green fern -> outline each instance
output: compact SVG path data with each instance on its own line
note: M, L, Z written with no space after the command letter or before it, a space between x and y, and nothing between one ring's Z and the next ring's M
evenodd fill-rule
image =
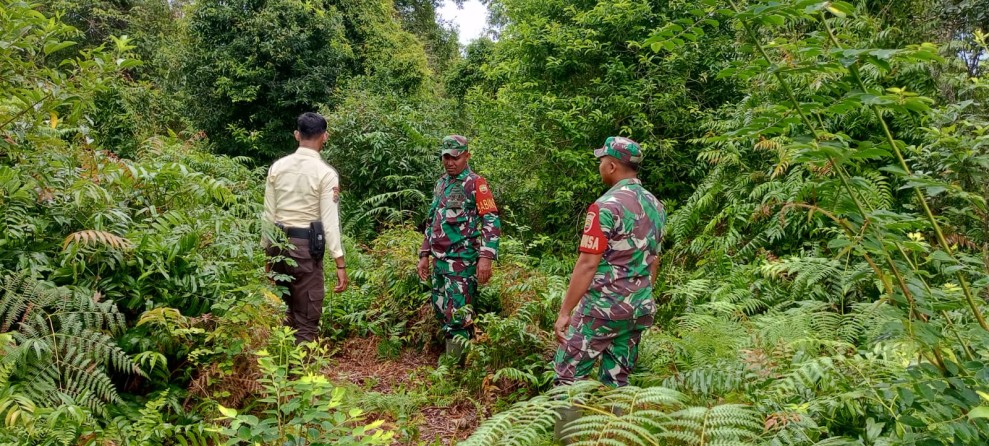
M121 333L125 326L124 318L111 301L104 301L62 288L54 288L25 274L0 277L0 318L3 322L2 330L10 335L13 344L0 362L5 367L10 367L9 382L18 388L18 393L29 398L37 404L58 406L70 401L88 408L96 413L105 414L104 404L119 401L117 391L108 374L110 369L123 373L144 374L137 366L116 344L111 335Z
M550 382L554 376L553 370L544 370L538 374L531 370L523 370L513 367L505 367L498 370L493 376L492 380L497 381L503 379L514 381L530 386L533 388L539 388L544 386Z
M402 188L402 186L412 183L419 178L409 175L390 175L381 179L384 183L393 185L397 189L371 196L362 202L362 206L368 209L363 217L372 219L389 224L399 224L406 221L415 221L415 217L421 212L422 207L428 205L428 197L421 191L411 188Z
M130 408L123 413L107 420L105 424L84 425L81 437L88 438L89 444L114 444L124 446L140 446L154 444L172 444L204 446L218 444L219 436L209 424L196 419L185 419L186 424L175 424L166 414L170 408L181 404L170 392L166 391L149 398L142 408Z
M584 415L566 426L563 435L575 445L589 446L596 445L642 445L657 444L658 432L665 431L671 420L670 412L682 407L683 395L673 390L661 387L640 388L628 386L606 391L599 395L592 395L585 404L580 402L574 404L577 408L584 409Z
M646 375L640 378L645 382L652 383L693 395L701 396L706 399L726 395L735 392L746 392L759 383L760 378L739 361L723 361L713 365L694 368L667 377Z
M741 445L755 444L763 427L761 417L749 407L735 404L727 404L710 407L691 407L670 414L671 420L663 426L667 429L659 437L670 441L671 444L689 446Z
M534 444L540 439L546 437L559 417L558 411L571 406L571 401L579 401L601 385L588 381L583 381L571 386L557 387L545 393L528 400L517 403L507 410L498 414L481 424L475 432L462 445L467 446L496 445L524 446Z
M547 437L560 416L558 411L571 406L581 411L582 415L567 425L562 433L570 444L583 446L602 445L703 445L748 444L757 440L762 429L761 419L753 409L740 405L722 405L711 407L686 407L686 395L669 388L661 387L640 388L632 386L610 388L591 381L581 381L569 386L560 386L527 401L521 402L487 420L462 444L467 445L533 445Z

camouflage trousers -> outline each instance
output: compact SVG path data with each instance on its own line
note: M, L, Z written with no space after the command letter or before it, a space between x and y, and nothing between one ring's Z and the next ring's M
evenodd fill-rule
M600 358L601 362L598 375L601 383L615 387L628 386L628 378L637 360L639 343L642 333L653 324L654 316L650 315L624 320L609 320L574 314L569 325L566 342L559 347L554 358L555 378L556 385L565 385L586 377L590 374L596 361Z
M472 319L473 311L470 306L477 291L476 263L457 260L452 261L436 260L433 267L431 303L437 318L443 325L443 329L447 337L458 336L470 338L473 332Z

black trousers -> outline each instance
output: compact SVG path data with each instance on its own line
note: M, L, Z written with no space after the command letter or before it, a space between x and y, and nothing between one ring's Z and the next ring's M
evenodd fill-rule
M293 277L288 281L277 281L277 285L287 287L288 292L283 298L288 306L285 317L285 325L296 330L296 343L314 341L319 331L318 328L325 296L323 260L314 260L309 251L308 240L299 238L290 238L289 242L295 246L295 250L282 250L273 246L268 248L266 254L271 257L280 256L291 258L297 265L291 266L284 260L276 262L272 260L272 270L279 274L283 274Z

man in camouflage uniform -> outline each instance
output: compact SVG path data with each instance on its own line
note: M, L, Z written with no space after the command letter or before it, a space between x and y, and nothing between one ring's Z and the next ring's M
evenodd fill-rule
M443 138L440 156L446 172L436 183L432 202L428 212L424 239L419 252L418 275L424 280L430 280L430 262L433 266L431 302L437 318L442 322L447 340L447 351L459 356L459 344L450 340L455 336L470 338L473 331L470 305L476 293L478 281L483 284L490 280L492 262L497 256L500 232L500 222L495 201L486 180L475 173L467 166L470 155L465 137L458 135L451 135Z
M555 325L555 331L560 344L554 360L557 384L570 384L589 375L596 360L600 357L599 381L610 386L625 386L636 361L641 333L652 325L655 309L652 292L659 260L660 245L666 218L663 204L642 186L636 175L642 158L641 148L635 141L622 137L608 137L603 146L593 152L599 160L599 174L610 189L588 208L579 249L580 253Z

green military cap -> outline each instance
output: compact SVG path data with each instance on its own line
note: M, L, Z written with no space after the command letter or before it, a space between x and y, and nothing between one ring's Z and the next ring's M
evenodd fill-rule
M467 139L463 136L459 135L450 135L443 138L441 149L441 156L449 154L454 157L458 157L463 153L468 151Z
M599 158L607 155L635 165L640 164L643 158L643 154L640 145L629 138L612 136L607 138L603 146L594 150L595 157Z

